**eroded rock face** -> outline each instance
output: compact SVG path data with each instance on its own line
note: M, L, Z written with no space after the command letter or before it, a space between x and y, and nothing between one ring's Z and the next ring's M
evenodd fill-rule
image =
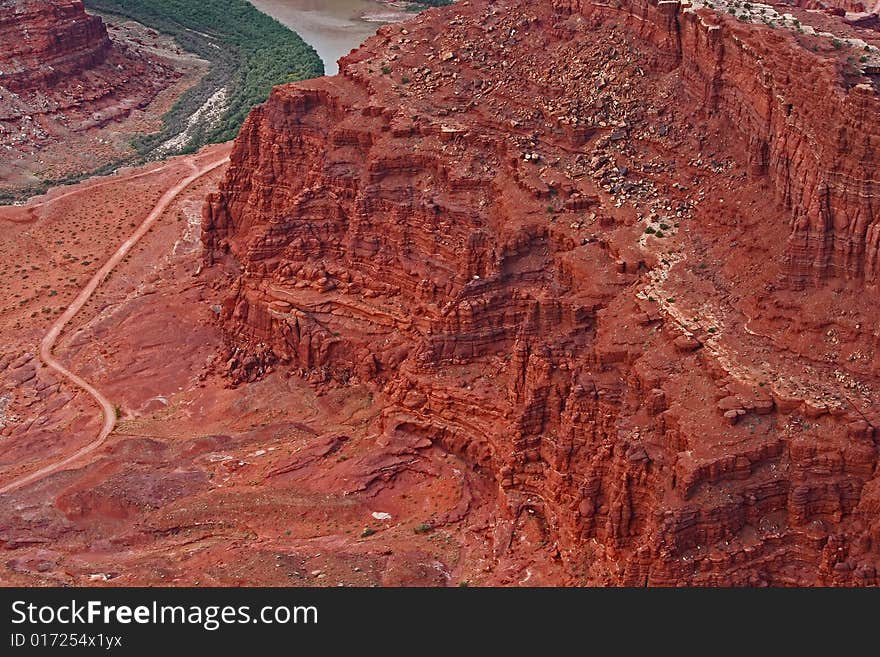
M827 2L823 0L800 0L794 4L808 9L821 10L841 16L847 13L864 14L873 11L873 13L877 13L876 0L832 0Z
M724 116L748 145L751 174L768 176L783 203L791 209L792 234L789 239L786 274L791 283L802 284L835 275L876 282L880 273L880 225L877 218L880 187L870 172L877 167L880 127L875 119L880 111L876 90L870 79L843 81L839 59L820 59L806 47L791 47L791 32L776 32L744 25L704 12L682 12L678 3L633 2L617 10L574 0L554 3L561 9L590 17L592 21L627 20L629 15L647 17L648 37L680 72L690 95L707 113Z
M112 39L101 18L87 14L80 0L0 0L0 147L7 155L0 164L0 194L17 191L45 180L76 176L120 158L131 150L132 133L159 129L150 124L151 117L143 114L160 93L175 84L182 76L183 66L163 57L141 40L124 39L118 28ZM96 134L99 130L111 124L120 127L115 134ZM132 118L130 126L121 127L121 121Z
M3 0L0 4L0 41L3 45L3 51L0 55L0 85L16 93L52 86L64 76L76 75L103 62L109 53L112 44L103 23L99 17L86 14L83 4L80 0Z
M226 181L204 206L203 237L209 263L229 268L231 287L220 317L228 337L224 366L235 383L257 380L270 368L289 368L323 387L368 382L393 400L382 413L385 434L417 436L462 457L496 486L505 513L496 526L494 551L502 555L516 539L520 518L534 518L570 584L876 584L880 555L876 319L861 299L876 296L877 261L877 96L869 77L845 77L842 52L813 52L794 34L736 22L710 11L683 12L677 3L626 2L616 8L571 0L541 3L511 1L456 4L387 29L340 63L340 76L279 88L250 117L237 142Z

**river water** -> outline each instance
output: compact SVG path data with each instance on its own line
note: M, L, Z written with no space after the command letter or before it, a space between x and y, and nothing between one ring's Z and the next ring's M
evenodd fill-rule
M410 15L393 9L387 5L371 0L250 0L258 9L275 18L295 31L307 42L315 48L324 62L327 76L338 73L337 60L359 46L384 23L398 21Z

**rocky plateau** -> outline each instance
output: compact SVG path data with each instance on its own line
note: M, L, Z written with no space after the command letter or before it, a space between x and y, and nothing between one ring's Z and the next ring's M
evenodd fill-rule
M276 89L268 103L254 111L236 143L227 177L206 205L203 226L207 264L227 268L231 282L220 316L228 344L222 360L231 380L245 384L278 367L329 388L367 384L386 395L379 440L438 447L467 461L499 494L493 548L501 553L517 540L519 522L533 519L564 583L627 585L876 584L880 542L877 436L878 330L872 302L880 275L877 165L880 142L875 41L867 30L856 41L801 28L805 21L758 24L747 16L679 2L557 0L551 3L465 1L390 28L341 62L339 76Z
M250 116L231 149L229 164L187 189L101 288L57 345L56 356L116 402L117 428L102 449L58 472L0 495L0 583L24 585L308 585L877 586L880 563L880 327L880 183L875 179L880 155L880 34L851 17L867 7L649 0L462 0L386 27L340 62L340 75L278 87ZM43 367L36 352L48 325L174 180L216 153L211 151L76 186L0 212L7 240L0 247L4 343L0 353L0 488L93 440L101 420L93 401Z

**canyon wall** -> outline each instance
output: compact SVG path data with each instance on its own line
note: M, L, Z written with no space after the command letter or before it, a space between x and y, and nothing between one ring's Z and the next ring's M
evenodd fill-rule
M678 2L634 2L611 6L562 0L547 4L477 1L428 12L399 27L387 27L341 63L341 75L279 88L245 123L220 192L208 198L202 221L207 264L228 269L230 290L219 316L227 335L222 367L234 384L244 384L279 366L306 377L318 387L368 382L390 400L383 413L381 442L410 435L461 455L498 488L499 509L492 539L497 555L515 548L524 517L537 520L568 584L661 585L876 584L880 553L876 372L844 389L838 363L794 362L754 330L731 297L770 294L781 281L794 288L840 275L867 287L877 277L876 94L866 80L845 88L835 61L799 47L787 36L704 13L682 13ZM807 384L799 385L805 364L812 370Z
M813 10L821 10L841 16L848 12L850 13L863 14L869 12L877 13L878 11L876 0L834 0L827 2L820 0L797 0L794 4L797 6Z
M0 41L3 45L3 51L0 55L0 85L18 93L53 85L64 76L74 76L105 61L112 44L103 23L99 17L86 14L83 4L80 0L1 0L0 5Z
M608 5L580 0L559 0L553 4L561 11L578 12L599 22L611 19L637 22L639 33L649 32L651 41L676 62L690 92L707 114L720 114L749 144L752 175L768 175L784 203L791 208L791 233L787 255L787 277L790 284L801 285L837 275L876 284L880 275L880 183L876 176L880 147L880 125L876 120L880 105L872 82L844 83L843 64L834 58L818 58L808 48L791 47L795 37L788 31L756 28L706 12L682 11L680 3L643 0Z

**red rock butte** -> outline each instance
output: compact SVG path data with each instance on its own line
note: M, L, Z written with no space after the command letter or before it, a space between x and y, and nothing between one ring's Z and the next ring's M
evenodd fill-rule
M388 27L340 62L340 75L276 88L267 103L254 110L236 142L228 175L204 208L203 235L207 264L227 270L230 287L220 316L225 335L224 370L234 383L246 385L273 369L287 369L326 389L364 383L383 393L382 429L386 438L439 447L462 458L498 491L497 554L511 546L518 517L535 517L558 565L560 583L624 585L876 585L880 554L878 283L880 279L880 132L875 33L840 22L839 40L785 19L769 24L678 1L544 2L470 0Z
M53 85L65 76L75 76L104 62L112 45L101 18L86 14L81 0L1 0L0 5L0 41L3 45L0 85L18 93Z
M110 31L100 17L87 14L81 0L0 0L0 147L7 155L0 162L0 194L39 186L45 181L76 177L132 154L131 139L139 134L155 132L161 128L161 117L196 75L187 68L190 58L169 58L157 44L161 36L144 28L138 37L127 34L132 24Z

